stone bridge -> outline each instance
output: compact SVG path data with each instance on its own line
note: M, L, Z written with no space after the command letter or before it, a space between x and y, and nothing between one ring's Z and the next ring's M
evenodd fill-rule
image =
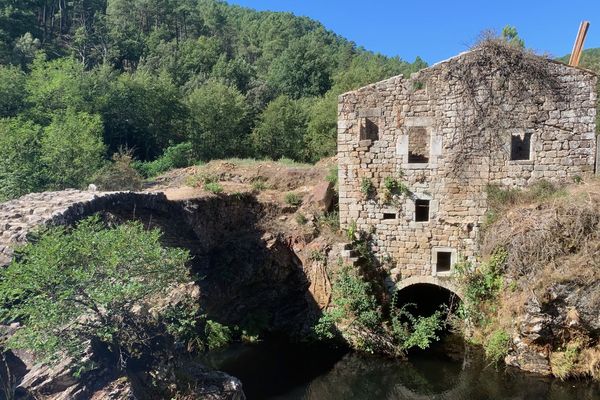
M38 226L50 224L70 224L80 219L93 214L97 212L117 207L118 205L130 204L133 208L138 204L155 208L161 203L166 203L166 196L161 193L105 192L70 190L55 192L32 193L17 199L0 204L0 265L5 265L10 262L15 246L26 242L27 234Z
M145 224L161 227L166 244L187 248L197 258L210 251L232 233L238 236L238 231L249 221L255 221L259 216L261 206L248 201L241 205L229 204L219 205L228 201L221 199L189 199L185 201L169 200L163 192L105 192L70 190L29 194L20 198L0 204L0 266L8 264L12 257L15 247L26 242L28 233L37 227L45 225L70 225L81 219L99 212L119 213L123 219L141 219ZM462 297L460 289L450 276L415 275L396 282L389 281L389 289L401 291L406 288L421 289L426 297L427 289L435 287L444 289Z

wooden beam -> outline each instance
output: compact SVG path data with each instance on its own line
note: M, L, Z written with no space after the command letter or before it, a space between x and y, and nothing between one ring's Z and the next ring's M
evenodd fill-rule
M588 29L590 24L589 21L582 21L580 25L577 37L575 42L573 48L569 62L569 65L574 66L578 66L583 49L584 44Z

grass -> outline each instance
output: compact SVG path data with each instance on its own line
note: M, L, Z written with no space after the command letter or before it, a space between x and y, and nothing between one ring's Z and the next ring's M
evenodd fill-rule
M265 190L267 190L269 187L264 179L258 178L252 182L252 190L259 192Z
M510 344L510 338L507 332L503 330L497 330L490 334L484 344L484 348L486 357L491 363L496 364L503 360L508 353Z
M300 225L305 225L308 221L308 220L304 214L300 213L298 213L295 218L297 223Z
M562 352L553 352L550 358L550 362L553 375L563 380L572 376L574 372L576 364L580 351L580 342L570 342Z
M567 192L563 187L559 187L550 182L545 180L541 180L524 190L513 188L505 188L496 184L489 184L486 188L488 207L484 224L484 228L489 226L498 220L498 219L507 209L516 205L547 201L551 199L566 196Z
M207 182L209 183L205 183L203 187L204 189L205 190L214 194L218 194L223 192L224 189L223 188L218 182Z
M287 192L284 198L285 203L291 206L297 207L297 206L301 205L302 201L302 199L300 195L294 192Z

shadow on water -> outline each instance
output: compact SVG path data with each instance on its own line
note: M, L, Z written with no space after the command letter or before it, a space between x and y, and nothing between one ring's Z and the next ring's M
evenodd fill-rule
M567 382L531 375L514 369L496 368L486 365L478 349L468 348L457 337L449 336L429 351L411 353L408 361L403 361L354 353L341 349L333 349L320 346L289 343L283 340L271 340L255 344L237 345L222 351L210 353L204 361L211 366L229 373L241 379L248 399L307 400L355 399L446 400L600 400L600 385L585 381Z

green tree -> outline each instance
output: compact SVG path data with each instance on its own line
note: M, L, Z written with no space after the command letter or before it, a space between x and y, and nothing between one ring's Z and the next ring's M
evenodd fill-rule
M513 45L523 48L525 47L525 43L524 40L519 37L517 29L513 26L507 25L503 28L501 35L502 39Z
M269 157L273 159L278 159L284 157L300 160L305 159L304 141L304 137L307 127L308 118L305 106L298 101L293 100L284 95L279 97L270 103L260 117L257 125L252 134L252 140L256 153L263 157Z
M247 155L246 149L248 126L247 120L248 114L248 108L245 101L245 97L237 89L217 81L210 81L193 91L188 98L188 105L191 116L191 125L189 137L199 158L204 160Z
M82 64L71 58L63 58L47 61L45 55L40 53L36 57L31 66L31 71L26 84L28 101L32 106L29 113L38 123L47 124L51 118L52 113L70 108L80 111L89 111L94 98L86 86L86 74Z
M173 142L178 142L184 139L187 110L181 98L180 92L167 73L163 73L157 76L147 71L139 70L132 74L122 74L112 85L100 112L105 125L105 141L111 152L116 152L121 148L128 148L133 149L138 158L145 160L152 159L158 156Z
M337 144L337 96L333 91L329 91L325 96L314 101L310 108L309 118L306 133L304 139L307 153L306 157L310 162L315 162L325 157L329 157L335 155Z
M42 190L44 185L44 170L40 160L40 144L42 136L42 127L31 122L16 118L10 119L0 119L0 148L2 152L0 159L0 202L20 196L27 193Z
M67 111L55 114L50 124L44 130L44 134L41 140L41 159L45 166L46 173L52 188L60 189L69 187L74 188L79 188L86 184L93 175L102 165L105 147L102 141L102 123L99 116L75 111L68 109Z
M25 90L26 76L19 68L11 66L4 66L0 65L0 117L6 117L15 116L25 108Z
M185 249L164 249L160 243L161 233L157 230L146 231L139 222L129 223L106 229L96 216L80 222L72 231L62 227L51 228L37 236L34 241L19 250L15 261L0 271L0 316L3 321L21 321L22 327L5 343L9 349L29 349L49 361L57 361L67 355L79 360L89 345L105 345L123 361L137 357L155 341L152 326L158 325L161 314L157 316L135 311L134 307L152 298L162 298L178 284L190 280L186 266L189 256Z
M296 99L307 96L315 96L324 94L331 86L331 76L332 62L323 50L323 43L310 37L304 37L290 43L289 47L274 61L270 69L268 81L282 93Z

